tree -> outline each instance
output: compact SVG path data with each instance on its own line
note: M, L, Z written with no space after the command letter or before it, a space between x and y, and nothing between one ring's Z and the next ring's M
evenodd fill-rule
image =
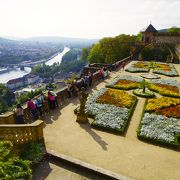
M83 48L82 51L81 58L79 58L83 61L87 61L88 59L89 54L90 52L90 48Z
M168 32L175 33L180 33L180 28L175 27L171 27L172 28L168 29Z
M139 40L137 36L133 36L122 34L113 38L112 37L108 38L104 38L100 40L97 44L93 45L88 56L88 60L92 63L113 63L130 55L130 49L131 45L135 43L135 42L139 42Z
M90 52L88 57L88 61L92 62L90 63L95 63L102 62L103 63L104 62L104 58L101 48L100 43L98 43L94 45L93 46Z

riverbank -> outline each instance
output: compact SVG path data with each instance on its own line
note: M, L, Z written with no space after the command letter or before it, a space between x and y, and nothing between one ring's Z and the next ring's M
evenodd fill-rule
M17 78L23 77L25 75L29 74L31 72L31 68L27 67L24 67L26 68L22 71L21 72L20 68L16 68L11 71L5 71L4 73L0 73L0 83L6 84L4 83L6 83L10 80ZM70 50L68 47L64 47L63 51L55 54L56 55L50 56L52 57L45 60L41 60L36 62L36 63L40 64L44 62L45 62L47 63L45 64L50 66L54 64L52 63L57 63L57 61L60 65L63 56ZM25 63L24 65L26 65Z

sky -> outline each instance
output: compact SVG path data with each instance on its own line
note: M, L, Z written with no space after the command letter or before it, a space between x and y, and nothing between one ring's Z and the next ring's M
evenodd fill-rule
M46 36L74 37L76 38L93 38L112 37L123 33L128 34L136 34L151 23L157 29L161 29L174 26L180 27L180 0L0 0L0 37L10 37L8 36L21 37Z

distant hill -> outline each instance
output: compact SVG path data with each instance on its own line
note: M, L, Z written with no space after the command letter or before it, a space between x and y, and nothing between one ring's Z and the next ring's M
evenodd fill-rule
M158 32L168 32L168 29L160 29L162 30L158 30Z
M0 44L4 44L21 43L33 43L49 44L49 43L54 44L59 44L63 46L76 46L81 47L86 46L90 46L98 41L98 39L91 39L75 38L62 37L52 36L44 36L40 37L34 37L21 39L13 37L12 39L2 38L0 38Z
M158 30L158 32L173 32L180 33L180 28L178 27L173 27L169 28Z
M98 39L91 39L75 38L63 37L53 36L45 37L47 36L43 37L34 37L25 39L25 41L33 42L44 43L49 43L60 44L66 46L90 46L98 41Z
M0 44L13 44L18 43L16 41L4 38L1 38L0 36Z

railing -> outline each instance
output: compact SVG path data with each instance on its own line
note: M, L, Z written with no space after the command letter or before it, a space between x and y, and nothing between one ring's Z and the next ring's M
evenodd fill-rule
M12 112L8 112L2 115L0 115L0 124L15 124L15 114Z
M2 125L0 125L0 140L4 140L11 141L15 144L20 144L27 143L33 141L42 141L43 139L43 121L39 120L38 120L31 124L14 125L16 124Z

